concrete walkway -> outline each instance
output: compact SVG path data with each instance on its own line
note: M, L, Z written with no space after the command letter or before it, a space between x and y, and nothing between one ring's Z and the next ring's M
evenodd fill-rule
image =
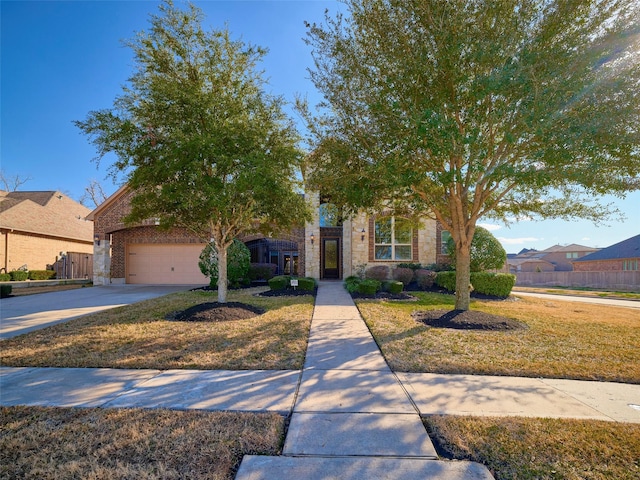
M419 414L503 415L577 418L640 423L640 385L546 379L482 376L393 373L388 367L353 302L340 283L323 282L320 287L312 322L305 365L302 371L223 371L30 368L0 368L0 405L45 405L75 407L126 407L279 412L292 417L282 457L246 456L236 479L304 478L309 480L336 478L351 480L375 478L492 479L484 466L467 462L437 461L435 450L421 423Z

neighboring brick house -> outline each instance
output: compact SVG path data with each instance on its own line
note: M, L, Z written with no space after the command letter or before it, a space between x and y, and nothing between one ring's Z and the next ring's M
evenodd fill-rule
M342 221L327 215L325 203L320 203L320 196L311 194L306 197L314 213L310 222L276 239L255 235L240 238L251 250L252 262L277 264L277 273L312 277L319 279L340 279L357 273L360 269L381 264L393 266L405 262L429 264L447 260L447 256L442 254L442 236L434 220L424 220L417 229L401 218L382 214L375 217L361 215ZM94 247L94 283L137 283L200 284L208 282L197 266L199 255L205 245L200 239L181 229L163 232L151 221L135 226L126 226L122 220L130 210L131 189L122 187L88 216L94 223L96 241Z
M640 264L640 234L576 260L573 263L574 271L589 272L638 271Z
M71 252L90 255L93 251L93 224L86 218L91 210L58 191L18 191L14 192L0 191L0 270L8 272L22 268L33 270L43 270L54 264L63 253Z
M545 254L539 258L554 265L556 271L569 271L573 270L573 261L598 251L599 249L576 244L572 244L565 246L555 245L539 252Z

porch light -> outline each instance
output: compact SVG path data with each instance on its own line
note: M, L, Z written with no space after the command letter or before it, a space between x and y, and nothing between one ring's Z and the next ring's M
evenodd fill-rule
M310 239L312 245L313 245L315 240L315 235L312 233L311 232Z
M361 232L361 241L364 242L365 238L365 232L366 234L364 227Z
M100 236L99 234L95 234L94 237L94 243L99 246L100 244Z

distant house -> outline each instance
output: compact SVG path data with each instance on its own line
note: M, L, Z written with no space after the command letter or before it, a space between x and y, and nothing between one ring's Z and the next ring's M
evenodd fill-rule
M589 271L593 272L616 271L638 271L640 262L640 234L630 238L594 253L576 260L573 263L574 270L584 272Z
M14 192L0 191L0 270L8 272L19 269L44 270L69 252L84 254L90 263L90 256L93 252L93 223L85 219L91 210L58 191L18 191Z
M572 271L573 267L572 261L583 257L599 250L600 249L574 244L565 246L555 245L544 250L540 251L533 249L524 249L515 256L509 256L507 262L511 273L526 272Z
M576 244L572 244L565 246L555 245L540 252L545 254L540 257L540 258L554 265L556 271L569 271L573 270L573 266L572 262L577 259L582 258L595 252L599 251L600 249Z

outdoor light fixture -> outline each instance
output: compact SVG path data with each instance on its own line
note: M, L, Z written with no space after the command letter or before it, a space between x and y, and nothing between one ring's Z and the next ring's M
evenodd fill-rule
M311 243L313 246L315 239L315 237L313 233L311 233L310 238Z
M365 232L366 234L364 227L361 232L361 241L365 242L364 241L365 239Z
M100 244L100 236L99 234L95 234L94 236L94 240L95 244L99 246Z

